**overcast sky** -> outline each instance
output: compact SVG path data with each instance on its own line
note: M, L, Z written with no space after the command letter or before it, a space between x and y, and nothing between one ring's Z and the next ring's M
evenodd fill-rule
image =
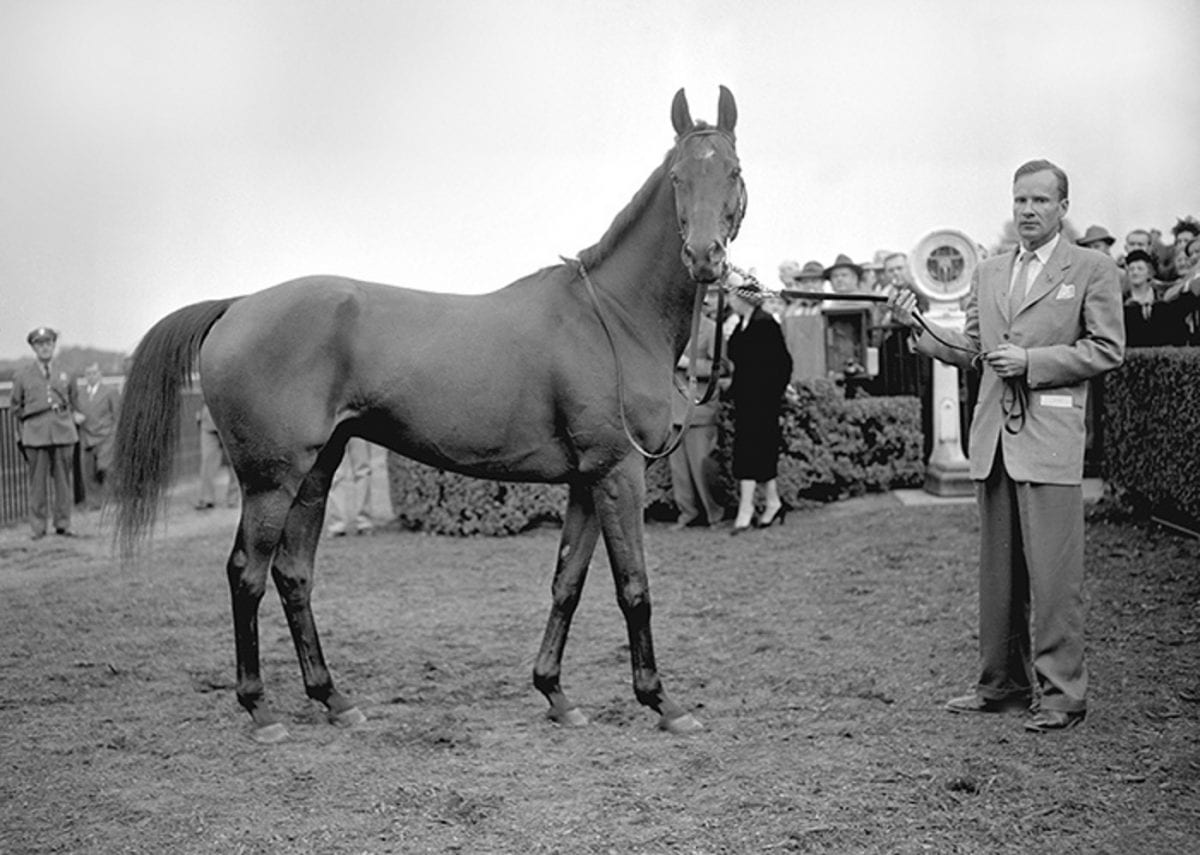
M685 86L694 117L716 120L717 84L730 86L739 104L738 141L749 192L749 212L731 257L774 285L781 260L868 258L879 248L909 249L932 228L958 228L986 246L994 243L1009 212L1011 173L1025 159L1048 156L1066 169L1072 181L1070 220L1080 229L1097 222L1120 236L1137 225L1168 229L1181 214L1200 214L1200 5L1193 0L822 2L558 0L0 0L0 357L26 355L26 331L42 323L60 328L63 343L130 351L153 322L180 306L212 297L249 293L306 273L335 273L422 289L467 292L489 291L592 244L671 147L670 98Z

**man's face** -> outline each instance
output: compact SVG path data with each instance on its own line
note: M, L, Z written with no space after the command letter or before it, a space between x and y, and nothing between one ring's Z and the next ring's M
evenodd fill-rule
M857 290L859 283L859 279L852 269L840 267L832 271L830 275L830 282L835 292L842 293L847 293Z
M1150 233L1143 231L1133 231L1128 234L1125 240L1125 249L1127 254L1138 249L1149 252L1151 245Z
M46 362L52 359L55 348L55 341L51 339L37 339L32 345L35 354L40 361Z
M102 378L99 368L94 366L90 366L85 369L85 378L88 385L93 386L98 384Z
M1013 220L1023 246L1029 249L1036 249L1050 240L1059 230L1068 208L1068 201L1060 198L1057 180L1053 172L1048 169L1019 176L1013 186Z
M1106 254L1110 254L1110 245L1107 241L1099 240L1087 244L1087 248L1102 252Z
M899 285L907 282L907 267L906 258L902 256L894 256L887 260L884 264L885 281L893 285Z
M1194 268L1200 263L1200 239L1194 239L1188 244L1187 251L1190 266Z

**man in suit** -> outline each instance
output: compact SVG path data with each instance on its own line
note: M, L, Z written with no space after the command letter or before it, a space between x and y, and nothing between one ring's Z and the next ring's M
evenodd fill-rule
M84 389L78 400L79 413L84 417L78 426L86 500L89 508L96 509L101 505L105 476L111 467L115 428L119 412L120 394L115 387L103 385L99 363L92 363L84 368L85 381Z
M28 334L27 339L37 359L20 367L13 377L11 407L19 421L20 441L30 474L29 489L30 519L33 540L44 538L51 515L56 534L71 537L71 510L73 502L71 479L74 447L78 439L76 426L77 396L75 380L53 360L58 332L47 327L39 327ZM48 488L53 482L53 503L49 501Z
M967 367L978 360L982 376L970 434L970 472L976 483L981 520L980 597L980 676L974 693L948 701L947 710L959 713L992 713L1034 708L1025 729L1036 732L1062 730L1078 724L1085 717L1088 675L1084 660L1082 603L1084 534L1082 482L1088 380L1121 364L1124 350L1123 316L1117 265L1108 256L1061 238L1061 225L1068 208L1068 180L1061 168L1041 159L1021 165L1013 179L1013 215L1021 245L978 265L965 308L966 324L962 333L930 324L926 330L914 315L916 296L909 291L891 298L897 319L920 332L917 349L945 362Z
M675 528L716 525L723 519L723 509L713 496L717 465L714 456L718 443L719 398L715 393L709 402L695 405L682 440L669 456L673 498L679 512ZM688 373L694 351L695 358L694 373L697 383L696 396L703 395L714 369L715 343L717 326L712 316L716 313L716 290L710 290L706 293L697 342L689 341L676 367L677 384L684 390L688 390ZM677 429L682 428L687 414L688 404L684 394L677 392L672 395L672 422Z

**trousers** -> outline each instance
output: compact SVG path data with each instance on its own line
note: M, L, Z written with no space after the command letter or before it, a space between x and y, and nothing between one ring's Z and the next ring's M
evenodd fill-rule
M71 480L73 465L73 444L25 447L30 473L29 494L31 530L36 535L45 535L51 516L55 530L69 530L71 522L71 510L74 496ZM52 504L49 494L52 488L53 495Z
M1084 659L1084 518L1081 486L1016 482L1008 476L999 450L988 478L976 484L981 523L979 591L980 697L992 700L1038 692L1042 709L1074 713L1086 709L1088 673Z

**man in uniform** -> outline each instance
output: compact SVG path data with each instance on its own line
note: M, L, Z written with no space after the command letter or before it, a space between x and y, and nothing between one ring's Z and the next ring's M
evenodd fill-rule
M74 379L53 360L57 337L56 330L40 327L28 333L27 340L36 355L35 361L18 369L13 380L11 406L19 421L19 438L30 473L29 499L32 536L35 540L45 536L52 514L55 533L71 537L71 511L73 500L71 481L74 445L77 441L77 393ZM47 488L53 482L53 501L51 505Z

